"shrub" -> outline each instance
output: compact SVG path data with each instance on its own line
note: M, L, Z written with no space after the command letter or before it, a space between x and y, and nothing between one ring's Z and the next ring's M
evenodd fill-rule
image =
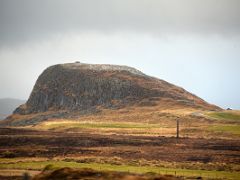
M2 157L7 158L12 158L16 157L15 153L10 151L6 151L2 153Z
M45 167L43 170L43 171L47 171L52 170L54 169L54 165L50 164L46 166Z

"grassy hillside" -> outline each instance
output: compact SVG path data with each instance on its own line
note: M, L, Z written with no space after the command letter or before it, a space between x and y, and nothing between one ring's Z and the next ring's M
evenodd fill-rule
M176 135L176 120L178 119L180 123L180 137L214 138L217 137L227 139L232 138L237 140L240 136L240 121L238 118L240 115L239 111L225 112L226 111L218 112L196 111L190 108L180 109L163 109L159 106L154 106L152 107L134 107L117 110L102 109L101 112L93 115L83 115L77 118L63 119L52 118L33 127L36 128L55 131L69 131L78 132L78 131L91 133L114 134L130 134L135 135L168 136L168 137Z

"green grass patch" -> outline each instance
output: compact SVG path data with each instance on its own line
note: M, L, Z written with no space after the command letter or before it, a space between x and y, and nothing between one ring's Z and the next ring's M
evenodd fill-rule
M218 125L216 126L208 127L208 130L218 132L226 133L230 133L235 135L239 135L240 137L240 125Z
M215 171L199 170L178 169L172 168L153 167L151 166L141 166L119 165L104 164L96 163L79 163L75 162L55 161L44 161L40 162L27 162L5 163L0 163L0 169L14 169L35 170L41 170L48 165L51 164L51 169L66 167L75 168L90 168L96 170L120 171L123 172L142 173L146 173L150 172L158 174L165 174L181 176L190 177L199 177L199 176L207 178L212 178L233 179L238 179L240 175L240 173L238 172Z
M240 114L232 112L214 112L206 114L210 117L217 119L230 120L239 120L240 122Z
M42 125L49 129L62 128L66 129L67 128L81 128L85 129L102 128L104 129L107 128L126 129L139 129L156 128L160 128L160 126L155 124L149 124L131 123L89 123L71 122L66 122L62 123L61 122L57 123L47 124Z

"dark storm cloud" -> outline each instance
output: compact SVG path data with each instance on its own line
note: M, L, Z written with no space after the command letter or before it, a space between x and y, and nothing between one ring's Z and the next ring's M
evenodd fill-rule
M0 45L9 44L11 45L41 38L46 38L56 33L75 32L98 31L105 33L124 31L143 32L156 34L167 33L190 33L230 35L238 35L240 31L240 0L39 0L0 0Z

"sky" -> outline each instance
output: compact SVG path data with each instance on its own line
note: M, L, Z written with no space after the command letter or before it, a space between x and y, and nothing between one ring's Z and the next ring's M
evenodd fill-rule
M28 99L35 82L44 69L51 65L78 61L86 63L129 65L136 68L149 75L162 79L179 86L213 104L226 108L240 109L240 5L240 0L100 0L20 0L0 0L0 98L9 98Z

